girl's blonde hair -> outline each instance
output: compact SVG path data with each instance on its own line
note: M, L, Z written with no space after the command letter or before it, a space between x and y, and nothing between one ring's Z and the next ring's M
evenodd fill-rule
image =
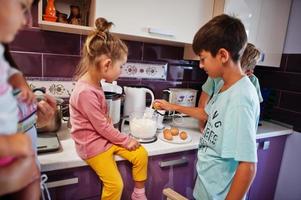
M244 71L252 70L253 71L260 57L260 52L253 44L249 43L248 43L243 53L241 60L241 66Z
M84 44L82 52L82 57L75 73L75 79L77 79L84 75L88 71L89 67L93 67L98 66L100 59L99 61L100 56L105 55L111 59L113 63L118 60L122 59L123 56L128 54L128 49L124 42L123 42L117 37L112 35L109 30L113 24L112 22L108 22L105 18L97 18L95 22L96 29L89 34Z

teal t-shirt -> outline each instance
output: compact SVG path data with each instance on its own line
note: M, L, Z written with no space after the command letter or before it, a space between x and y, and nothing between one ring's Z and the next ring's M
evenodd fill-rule
M222 79L223 78L216 78L214 79L208 76L207 80L206 81L202 86L202 91L206 92L209 96L213 96L211 95L216 92L217 86Z
M217 85L221 82L219 81L223 81L222 78L216 78L214 79L210 77L208 77L206 81L202 86L202 90L208 94L210 96L216 92L217 88ZM258 95L259 101L260 103L263 102L263 98L261 93L259 81L257 77L253 74L254 75L249 76L249 78L252 83L255 87Z
M213 200L225 199L230 187L238 165L240 161L253 162L257 162L256 139L256 134L260 110L258 98L256 91L249 78L245 76L238 81L228 89L220 93L219 91L223 84L222 80L217 86L217 91L208 103L205 109L208 114L208 121L201 137L198 152L198 159L196 167L198 175L194 190L194 197L198 200Z
M260 103L263 102L263 98L261 93L259 81L257 77L253 74L254 75L249 76L249 78L252 83L255 87L259 98L259 101Z

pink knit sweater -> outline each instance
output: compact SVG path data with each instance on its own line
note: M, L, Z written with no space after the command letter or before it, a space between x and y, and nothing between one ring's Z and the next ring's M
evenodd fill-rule
M75 142L76 151L81 158L85 160L105 151L109 148L114 144L119 145L125 147L129 142L130 137L114 128L112 123L108 119L107 107L103 90L95 87L91 85L84 81L78 81L72 94L70 98L70 121L72 126L71 131L71 136Z

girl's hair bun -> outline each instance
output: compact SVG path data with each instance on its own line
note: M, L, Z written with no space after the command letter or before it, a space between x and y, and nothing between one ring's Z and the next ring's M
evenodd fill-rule
M97 18L95 22L95 24L97 32L109 32L109 31L113 24L112 22L108 22L105 18Z

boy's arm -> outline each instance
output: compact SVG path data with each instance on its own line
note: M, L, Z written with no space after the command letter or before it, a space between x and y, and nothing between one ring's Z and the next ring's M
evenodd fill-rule
M177 105L174 105L174 110L178 112L186 114L192 117L200 120L205 121L207 120L208 116L204 109L205 108L195 107L189 107Z
M195 107L191 107L181 106L176 104L172 104L164 100L155 100L159 105L160 108L166 110L171 111L175 111L186 114L197 119L202 120L207 120L207 118L208 116L203 108Z
M252 162L239 162L236 172L234 176L233 181L231 185L230 189L226 197L226 200L239 200L243 199L244 195L246 194L249 189L254 178L256 174L256 168L257 164Z
M204 109L210 98L210 95L204 91L202 91L201 94L198 104L198 107ZM207 120L201 120L200 118L199 123L199 127L201 132L203 132Z

